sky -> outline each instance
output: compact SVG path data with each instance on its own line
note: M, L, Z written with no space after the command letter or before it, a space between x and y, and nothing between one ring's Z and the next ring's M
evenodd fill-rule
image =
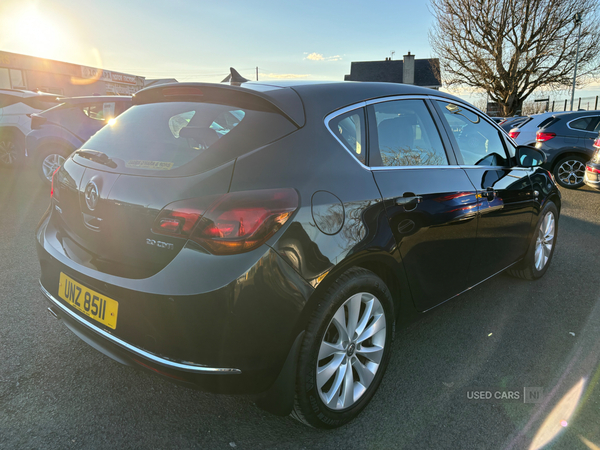
M260 0L253 2L233 0L222 1L184 0L159 1L155 0L0 0L0 50L25 54L128 73L149 78L175 78L180 81L220 82L229 72L229 67L234 67L246 78L255 79L257 66L260 80L292 78L314 80L341 80L349 73L351 61L383 60L395 51L393 59L399 59L409 51L418 58L434 57L427 35L434 21L426 2L401 0L342 1L314 0L295 2ZM582 95L597 95L596 86L590 86ZM466 92L453 92L472 101L475 97Z

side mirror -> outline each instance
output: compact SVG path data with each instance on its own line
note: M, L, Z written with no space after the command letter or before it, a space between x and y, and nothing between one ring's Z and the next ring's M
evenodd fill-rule
M546 154L542 151L532 147L524 146L518 146L516 150L516 155L518 166L523 167L528 167L528 168L541 166L542 164L546 163L547 159Z

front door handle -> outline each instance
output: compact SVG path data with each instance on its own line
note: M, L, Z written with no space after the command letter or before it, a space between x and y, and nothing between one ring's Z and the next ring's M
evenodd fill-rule
M403 206L406 211L414 210L417 206L422 200L422 196L415 195L414 193L406 193L401 197L395 199L397 206Z

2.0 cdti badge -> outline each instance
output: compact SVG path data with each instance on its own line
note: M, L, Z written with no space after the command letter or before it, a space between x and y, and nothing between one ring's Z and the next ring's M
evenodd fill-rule
M145 368L182 383L215 392L256 394L261 407L278 414L290 414L311 426L333 428L356 417L375 394L388 364L395 323L430 309L503 270L530 280L544 276L555 249L561 197L549 173L539 167L546 159L541 151L516 145L485 115L453 96L413 86L381 83L254 83L234 78L231 84L174 84L145 89L134 96L134 106L77 150L53 176L51 204L37 232L42 292L51 305L49 310L87 343L122 363Z

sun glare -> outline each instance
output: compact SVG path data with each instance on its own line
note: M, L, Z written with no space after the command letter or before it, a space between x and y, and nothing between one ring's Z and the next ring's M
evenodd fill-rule
M34 5L27 5L13 10L11 14L3 15L1 22L2 34L1 43L10 42L10 47L17 47L21 53L52 59L57 58L64 54L65 47L70 47L70 44L64 31L59 22L41 11Z

